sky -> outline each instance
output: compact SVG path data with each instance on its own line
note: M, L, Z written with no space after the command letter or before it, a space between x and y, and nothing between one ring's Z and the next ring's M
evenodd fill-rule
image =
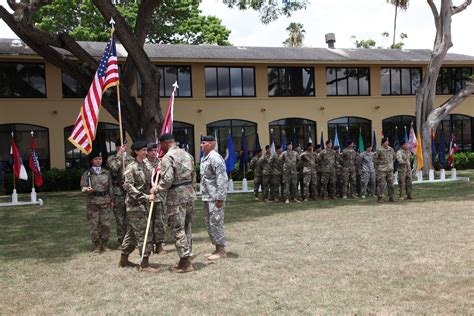
M375 39L378 45L387 46L391 45L391 39L383 39L380 34L385 31L392 33L394 8L383 0L309 0L310 4L307 9L295 13L289 18L283 17L267 25L261 23L257 12L251 10L243 11L227 8L222 0L202 0L200 7L204 15L213 15L219 17L224 25L232 31L229 40L234 46L282 46L282 42L288 37L287 26L292 22L302 23L306 32L303 46L312 47L326 47L324 35L328 33L335 33L336 37L335 47L346 48L354 47L353 35L360 39ZM403 32L408 34L408 38L404 40L406 49L415 48L432 49L435 32L433 17L426 0L411 0L408 10L399 13L397 33ZM467 10L453 17L452 28L453 46L449 52L474 55L474 42L470 31L474 28L474 3ZM18 38L2 20L0 26L0 38ZM454 5L461 4L464 0L453 0ZM0 0L0 4L7 7L6 0Z

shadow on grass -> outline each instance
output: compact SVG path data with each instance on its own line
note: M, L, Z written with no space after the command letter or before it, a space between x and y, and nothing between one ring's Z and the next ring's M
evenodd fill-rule
M42 193L40 197L44 200L45 204L41 207L37 206L7 207L0 208L0 228L2 235L0 242L0 258L7 260L16 260L28 258L50 262L57 262L62 261L78 253L90 252L92 248L86 216L84 197L78 192L63 192L61 193ZM233 194L228 196L225 219L226 224L255 220L262 217L305 210L312 210L337 208L341 209L349 205L384 208L384 204L377 203L375 198L363 199L333 200L315 201L304 203L293 203L289 204L256 202L252 194ZM414 185L414 192L415 200L396 202L405 205L435 200L450 201L474 201L474 182L456 182L455 183ZM194 233L205 231L202 203L197 200L195 210L193 228ZM114 222L111 228L110 241L116 240ZM167 244L173 245L169 232L166 232ZM207 237L194 238L195 242L206 242ZM231 259L239 255L228 253ZM472 178L473 172L465 173ZM117 243L111 242L111 246L115 247ZM21 200L28 199L24 195Z

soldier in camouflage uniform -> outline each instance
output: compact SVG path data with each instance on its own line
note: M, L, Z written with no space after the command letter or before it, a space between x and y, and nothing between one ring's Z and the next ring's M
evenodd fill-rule
M283 168L283 178L284 194L285 203L289 203L290 198L296 202L300 202L297 198L298 192L297 187L298 173L297 169L297 165L300 159L298 154L294 151L291 142L287 146L287 150L282 154Z
M81 190L86 196L87 218L90 225L90 234L95 247L94 252L98 253L102 250L105 251L109 251L108 245L110 226L110 210L113 206L113 202L111 197L112 193L112 179L109 171L101 168L102 162L102 158L100 153L93 152L88 156L92 167L84 172L80 182Z
M390 202L395 202L394 198L393 175L393 163L395 159L395 154L393 148L390 147L387 138L382 138L382 147L378 149L375 157L375 162L377 177L377 188L378 202L382 204L385 187L387 184L388 193Z
M319 198L321 195L321 170L320 165L318 159L319 154L322 152L321 146L320 144L316 144L314 147L315 156L316 160L315 164L316 170L316 198Z
M262 178L263 196L266 202L269 202L269 194L272 201L274 198L274 191L272 186L271 185L271 181L273 168L272 161L272 155L271 150L269 145L268 144L265 148L265 154L260 158L262 166Z
M152 224L153 234L153 243L155 247L155 253L158 254L166 253L163 247L166 229L164 209L164 204L163 197L159 195L156 195L154 201L154 206L152 212L153 226ZM148 143L147 146L147 157L144 161L145 164L150 171L153 176L156 176L159 161L158 158L158 147L157 143Z
M356 183L356 162L357 154L353 147L354 147L353 141L348 141L347 146L343 151L341 155L342 175L342 195L343 199L347 199L349 193L353 198L357 198L356 192L357 194Z
M404 195L403 191L405 191L408 199L413 199L412 194L412 179L411 164L410 159L412 154L407 145L405 141L400 142L401 148L396 152L396 157L398 164L398 178L399 196L400 200L404 200Z
M360 165L361 189L361 197L364 198L368 195L373 196L375 193L375 176L376 178L374 162L373 160L375 154L372 150L372 145L370 144L366 146L366 151L365 151L359 155Z
M204 205L205 222L211 242L215 247L215 251L211 254L206 255L207 259L211 261L226 258L226 252L225 247L226 243L224 231L224 208L227 191L227 184L228 178L226 172L226 167L223 158L214 150L216 142L214 136L207 136L202 139L201 145L204 155L202 160L200 172L201 176L202 198Z
M166 206L165 206L167 221L172 226L176 249L180 260L177 266L173 268L174 272L181 273L192 272L194 269L191 261L192 251L192 223L194 207L194 202L196 198L195 186L196 176L193 157L183 149L178 148L173 135L168 133L160 135L160 146L166 153L161 162L160 178L156 189L158 194L166 194Z
M298 186L300 193L302 199L303 197L304 185L303 168L303 164L300 158L297 162L297 169L298 173L297 188ZM296 144L294 148L294 150L297 154L299 158L300 157L302 153L301 145L300 144Z
M154 197L150 192L151 188L151 173L144 162L147 154L146 141L135 141L132 146L132 156L136 159L127 166L124 175L124 188L127 194L125 199L128 223L127 232L123 240L121 258L119 263L119 267L135 266L128 259L129 255L138 247L140 256L142 253L148 218L148 211L149 205ZM140 265L141 270L147 272L157 272L159 269L152 267L149 263L149 257L153 249L153 236L151 228L148 232L143 259Z
M303 165L303 178L304 182L303 193L303 197L304 201L308 201L308 197L313 199L317 199L317 183L316 160L316 154L313 150L313 143L307 143L306 151L301 154L300 159Z
M279 199L283 197L283 188L282 184L283 182L282 178L283 172L283 167L282 152L281 145L276 145L276 154L273 154L271 158L271 165L273 166L272 173L271 183L272 189L274 193L274 201L278 201Z
M262 176L263 166L260 160L262 156L262 149L258 149L255 156L251 159L249 166L252 171L253 169L254 177L254 190L255 200L258 201L259 199L258 195L262 182Z
M122 147L119 139L116 143L117 150L117 154L109 156L107 160L107 166L112 176L113 192L113 198L114 206L113 211L116 222L116 227L118 243L120 248L127 230L127 223L125 201L125 191L123 188L123 176L124 168L122 168L123 161L127 167L133 160L127 153L127 146L125 141Z
M321 198L324 199L329 195L330 199L335 199L336 189L336 155L338 155L335 150L332 149L332 143L329 139L326 143L326 147L318 156L318 163L320 167L321 171Z

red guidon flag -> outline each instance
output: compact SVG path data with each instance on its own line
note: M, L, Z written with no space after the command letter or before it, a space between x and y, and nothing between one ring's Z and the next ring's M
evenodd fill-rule
M13 137L12 140L11 149L10 153L12 157L13 163L13 170L15 178L18 178L24 180L28 180L28 176L22 160L17 147L15 143Z
M165 133L172 133L173 131L173 120L174 104L174 100L177 87L178 88L179 88L177 83L176 81L173 85L173 90L168 102L168 107L162 124L161 135ZM159 152L159 156L160 158L164 156L164 152L163 152L160 147L158 151Z
M31 140L30 149L29 162L29 166L32 171L34 175L34 180L36 187L41 187L43 183L43 180L40 168L38 156L36 150L36 145L33 137L32 136Z
M108 41L93 80L76 121L71 135L68 140L85 154L89 154L92 149L92 144L95 139L98 121L102 95L109 88L119 84L119 72L115 43L113 38Z

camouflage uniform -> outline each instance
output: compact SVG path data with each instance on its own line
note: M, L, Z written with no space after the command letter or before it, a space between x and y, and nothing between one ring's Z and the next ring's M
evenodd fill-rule
M405 190L407 196L411 196L412 188L412 177L410 157L412 155L409 149L404 150L401 148L396 152L396 157L398 164L398 179L399 195L402 199L403 195L403 191Z
M185 151L175 146L168 150L161 162L160 179L158 185L158 193L162 194L166 194L166 213L167 221L173 230L177 252L180 258L186 258L192 256L192 225L194 206L194 202L196 198L195 186L196 176L193 157Z
M127 230L127 222L125 202L125 192L123 188L123 170L122 166L123 162L122 157L118 152L117 154L109 156L107 162L107 166L110 171L112 177L114 206L113 211L116 222L117 239L120 245L122 244L125 235ZM124 153L125 155L125 166L128 166L133 160L132 158Z
M375 172L374 161L373 161L375 153L365 151L359 155L360 159L360 166L361 188L361 195L364 196L369 194L374 196L375 192ZM367 191L367 187L369 184L369 191Z
M350 196L356 196L357 191L356 184L356 160L357 154L355 150L350 148L345 148L341 154L342 176L342 193L343 197L347 197L349 191ZM347 189L350 187L350 190Z
M270 192L270 199L274 199L274 191L271 185L272 172L272 168L273 168L271 159L273 154L270 152L266 153L259 159L261 160L262 168L262 181L263 195L265 199L268 199Z
M130 255L138 245L140 256L142 253L144 239L146 231L147 221L151 184L151 172L146 166L144 162L139 162L136 160L127 166L124 175L125 182L124 187L127 194L125 200L128 223L127 231L122 244L122 255ZM153 247L153 239L152 230L148 230L147 241L144 256L149 257Z
M297 162L297 169L298 175L297 184L297 188L299 187L301 197L303 197L304 193L304 182L303 167L303 163L300 158ZM297 151L298 157L300 157L302 153Z
M283 161L280 153L280 156L276 153L272 155L271 160L271 165L273 166L272 173L271 183L272 189L274 193L274 200L278 200L283 194L283 187L282 183L283 183L282 177L283 173Z
M389 198L393 199L394 195L393 178L393 163L395 158L395 154L393 148L389 147L386 150L382 145L377 151L375 158L375 162L377 173L377 194L380 200L383 196L385 188L385 184L387 184Z
M92 240L96 245L101 243L106 245L109 239L110 223L110 216L112 188L112 181L110 173L108 170L101 168L98 174L96 172L93 168L91 168L84 172L80 182L81 190L86 196L87 218L90 225L90 233ZM92 187L94 191L89 193L85 191L88 187Z
M284 199L287 200L291 198L293 199L297 199L298 192L297 191L297 183L298 177L297 164L299 160L299 156L296 151L292 150L290 151L288 150L282 153L283 169L283 175Z
M321 173L321 197L323 198L327 197L329 192L329 196L334 197L336 192L336 159L337 159L336 155L338 155L335 150L326 148L318 155L318 162L320 167Z
M205 224L211 241L214 245L225 245L226 241L224 231L224 205L220 208L216 207L216 201L218 200L225 201L227 192L227 183L228 179L224 160L218 153L213 150L202 159L200 173L201 177L202 199L204 203Z
M301 154L300 159L303 165L303 178L304 182L303 191L303 198L306 199L309 197L313 198L317 198L317 181L316 160L316 156L317 156L315 152L310 152L306 151Z
M252 169L254 173L254 193L256 198L258 198L258 193L260 188L262 184L262 176L263 166L260 160L261 156L256 155L258 156L253 157L249 165L250 169Z
M154 239L153 237L154 244L158 245L159 244L164 242L165 235L166 229L165 212L164 207L164 199L161 195L156 195L152 212L153 224L152 228L153 232ZM156 159L152 162L145 158L144 162L147 167L150 171L152 175L154 171L158 166L158 160Z
M336 192L336 196L341 197L342 197L342 188L343 184L342 173L342 163L340 159L340 154L337 150L336 152L336 157L335 170L336 170L335 174Z

